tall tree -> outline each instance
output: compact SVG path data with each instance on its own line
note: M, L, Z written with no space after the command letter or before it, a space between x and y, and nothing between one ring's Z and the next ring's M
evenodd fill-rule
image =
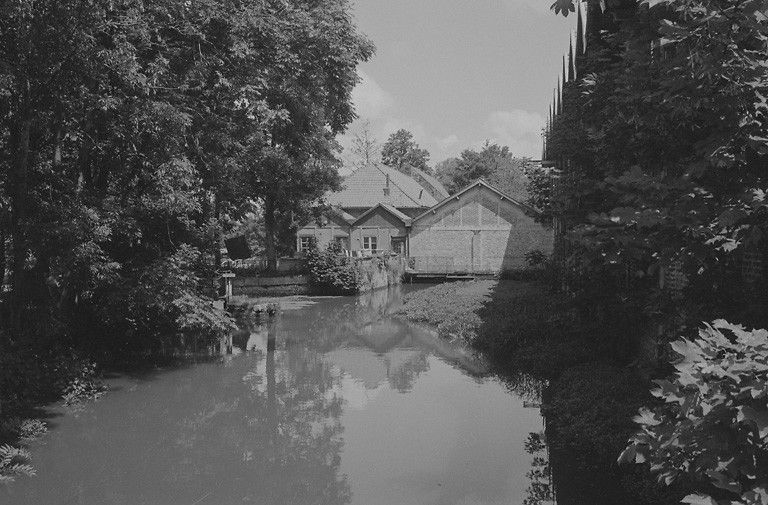
M412 167L431 173L431 169L428 165L429 158L429 154L425 149L421 149L413 139L412 133L404 129L400 129L389 136L388 140L382 145L381 154L382 163L407 174L410 167Z
M365 120L357 131L353 132L352 143L352 152L357 158L356 164L361 164L368 165L379 156L381 147L372 133L369 119Z
M527 159L514 157L507 146L500 146L486 141L481 150L465 149L459 157L447 160L438 165L437 176L449 192L454 193L475 181L482 178L487 180L509 195L525 201L527 197L526 189L527 181L525 171L528 161Z
M357 78L355 66L371 55L373 47L352 25L347 0L323 2L252 2L159 0L148 4L139 0L0 0L0 169L0 237L9 235L10 304L2 307L14 340L43 332L66 334L81 339L113 335L112 347L144 344L142 336L173 336L179 331L226 330L227 316L212 308L209 278L213 273L222 225L248 208L249 199L259 198L275 213L287 215L292 207L337 184L334 137L355 117L349 97Z

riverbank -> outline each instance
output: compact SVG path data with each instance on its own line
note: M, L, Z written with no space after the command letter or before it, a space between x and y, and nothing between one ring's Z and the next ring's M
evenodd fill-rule
M645 467L619 467L616 461L635 428L632 418L639 407L650 403L650 378L655 371L630 366L633 356L630 343L611 328L587 328L602 333L596 337L585 332L564 300L542 283L533 282L484 280L473 282L441 284L407 295L398 314L409 320L432 325L443 338L463 339L490 360L501 377L514 377L523 372L548 382L542 412L546 420L550 462L559 505L599 504L656 505L679 503L686 493L682 486L660 487Z

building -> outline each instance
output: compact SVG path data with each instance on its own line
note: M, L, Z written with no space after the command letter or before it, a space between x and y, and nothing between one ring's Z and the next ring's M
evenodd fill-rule
M451 197L434 177L416 170L407 175L384 165L371 164L360 168L345 178L342 191L328 194L326 198L331 207L318 223L309 223L297 232L297 250L304 251L314 239L320 249L335 241L355 256L392 252L408 256L412 267L417 271L441 273L465 272L476 273L489 273L526 267L525 254L535 250L548 254L552 251L553 233L535 221L535 209L506 195L485 181L479 180Z
M489 273L524 268L526 264L526 253L538 251L548 254L552 251L553 235L551 231L534 220L537 210L502 193L484 180L478 180L452 196L443 200L412 220L409 232L409 254L415 270L427 272L458 272Z
M314 237L319 248L323 248L333 241L355 254L374 254L390 251L407 254L407 231L413 218L421 214L448 196L448 192L435 178L417 169L410 169L411 174L407 175L393 168L375 162L359 168L344 178L342 191L327 194L326 200L332 209L323 215L319 223L309 223L297 232L297 251L304 251Z

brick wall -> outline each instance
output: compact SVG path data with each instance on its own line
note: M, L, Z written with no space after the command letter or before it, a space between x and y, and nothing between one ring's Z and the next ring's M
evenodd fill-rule
M414 223L410 236L410 246L409 255L415 259L417 270L419 264L431 266L430 270L438 271L442 265L451 266L456 271L493 272L526 267L525 253L535 250L540 250L547 254L551 253L553 244L553 233L536 222L515 204L482 186L478 186Z

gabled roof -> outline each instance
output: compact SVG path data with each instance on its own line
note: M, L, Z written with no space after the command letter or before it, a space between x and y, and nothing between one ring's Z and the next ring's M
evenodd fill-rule
M444 186L438 179L424 171L411 166L411 171L417 180L418 180L420 176L429 187L425 188L439 201L449 196L450 194Z
M497 194L500 198L505 199L517 206L525 210L535 214L541 214L541 211L527 204L521 202L509 196L482 179L478 179L478 180L453 195L445 199L421 214L413 218L413 223L424 217L432 214L438 209L454 199L458 199L465 193L478 186L482 186Z
M384 203L379 203L359 216L355 221L353 225L363 221L366 217L374 212L379 208L383 208L391 214L398 218L400 220L408 227L411 223L412 219L392 206Z
M413 178L395 169L376 163L372 163L359 168L344 178L341 191L329 193L325 197L329 204L346 208L369 208L379 203L384 203L396 208L427 208L436 204L440 200L435 197ZM389 195L383 193L389 175Z
M338 217L348 224L350 225L354 222L356 218L343 210L342 208L336 206L332 206L327 212L334 215Z

